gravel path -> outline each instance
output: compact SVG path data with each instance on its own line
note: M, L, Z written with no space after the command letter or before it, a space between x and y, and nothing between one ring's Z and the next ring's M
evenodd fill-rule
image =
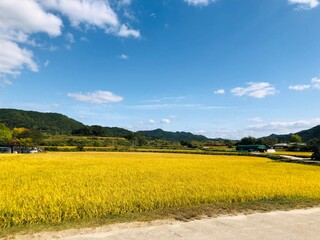
M272 240L285 239L293 240L297 239L320 240L320 208L311 208L313 209L301 210L281 211L266 213L259 213L248 215L224 216L187 222L171 221L156 221L148 223L132 223L118 224L96 228L78 230L74 229L57 232L41 233L30 236L21 236L14 238L21 240L49 239L72 240L163 240L210 240L214 239L223 240L235 240L268 239Z

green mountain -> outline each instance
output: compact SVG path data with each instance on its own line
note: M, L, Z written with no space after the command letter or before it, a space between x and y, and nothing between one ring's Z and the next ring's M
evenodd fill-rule
M292 134L296 134L300 136L301 137L303 142L307 142L312 139L316 138L320 138L320 125L319 125L310 129L301 131L295 133L279 135L273 134L269 136L268 137L268 138L272 137L274 138L278 138L279 142L288 142L290 141L290 137Z
M320 125L319 125L317 126L316 126L308 130L304 130L297 133L296 134L300 136L301 136L302 140L305 142L306 142L312 139L316 138L320 138Z
M27 111L12 109L0 109L0 123L4 123L6 125L10 128L18 127L22 127L30 129L36 129L42 132L53 134L71 134L72 130L78 129L85 126L85 125L79 122L64 115L56 113L44 113L33 111Z
M165 131L161 129L155 129L157 130L145 131L138 131L137 133L146 137L149 139L164 139L172 141L195 141L204 142L210 140L204 136L200 135L195 135L189 132L175 132Z
M53 134L60 134L84 136L95 136L118 137L127 137L133 134L133 132L122 128L114 127L102 127L97 125L87 126L82 123L61 114L55 113L44 113L33 111L28 111L12 109L0 109L0 123L3 123L10 128L21 127L38 130L44 133ZM149 131L139 131L138 134L150 139L164 139L172 141L197 141L202 142L211 140L201 135L197 135L187 132L170 132L159 129Z

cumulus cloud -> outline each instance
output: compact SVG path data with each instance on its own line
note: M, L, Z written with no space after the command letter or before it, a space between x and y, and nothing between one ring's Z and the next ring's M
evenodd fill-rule
M187 5L198 6L206 6L210 4L211 3L215 2L215 0L183 0L189 4Z
M108 1L98 0L38 0L43 6L50 10L54 10L60 12L70 20L72 26L79 26L81 23L102 28L104 28L107 26L117 26L119 23L118 18L116 14L109 5Z
M171 122L171 120L167 118L164 118L163 120L162 118L160 122L164 124L170 124Z
M149 122L147 123L154 124L157 122L155 120L151 119L147 121Z
M314 77L316 78L313 78L311 79L312 87L316 89L320 89L320 78Z
M319 5L319 1L317 0L288 0L289 4L293 4L298 6L297 9L311 9L317 7Z
M117 34L118 36L123 37L130 37L130 36L135 38L139 38L141 37L140 32L140 31L132 29L130 29L124 24L122 24Z
M316 89L320 89L320 78L316 77L315 77L311 79L310 84L293 85L290 85L289 88L291 90L301 91L312 88Z
M19 75L22 68L26 67L30 70L34 72L38 72L38 68L37 64L33 61L33 55L31 51L21 48L15 43L10 41L2 40L0 38L0 73L2 76L5 75L17 76Z
M26 45L36 47L40 46L31 38L33 34L40 33L44 33L52 37L56 37L61 35L63 25L62 16L70 20L71 26L77 28L83 25L87 28L98 28L103 30L108 33L122 37L129 37L140 38L140 31L129 28L126 24L121 24L116 13L111 7L108 0L15 0L0 0L0 45L1 49L0 54L0 76L3 80L7 75L16 76L20 74L22 69L26 68L32 71L38 71L38 67L33 58L33 52L29 49L25 49ZM70 45L75 42L74 36L70 33L66 33L66 38ZM122 0L122 5L129 5L132 0ZM8 47L5 51L3 47ZM69 44L66 48L70 48Z
M21 31L25 33L31 33L44 32L52 36L57 36L61 34L61 29L62 23L61 19L54 15L50 13L45 12L41 6L36 1L32 0L23 0L25 1L17 0L0 0L0 29L7 32L14 31Z
M225 94L225 90L224 89L221 89L214 91L214 94L218 94L222 95Z
M115 95L114 93L107 91L94 91L96 92L82 93L69 93L68 96L73 98L78 101L83 102L95 104L104 104L120 102L123 100L123 97Z
M232 89L231 92L233 95L241 97L243 96L247 96L255 98L263 98L269 95L274 95L276 92L276 88L269 83L265 82L250 82L246 84L249 86L245 88L243 87L237 87Z
M22 1L16 0L1 0L0 4L0 74L4 79L7 75L18 76L25 67L34 72L38 72L38 67L33 58L33 52L18 45L21 43L36 46L35 42L29 39L29 35L34 33L41 32L45 33L53 37L57 36L61 34L62 21L53 14L45 12L39 4L33 0L26 0Z
M312 86L310 85L290 85L289 88L290 90L301 91L308 89Z

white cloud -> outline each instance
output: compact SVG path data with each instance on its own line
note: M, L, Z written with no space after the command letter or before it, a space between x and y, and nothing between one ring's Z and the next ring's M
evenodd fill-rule
M48 9L53 10L60 12L69 19L72 25L76 27L81 24L85 24L91 26L95 26L104 29L109 26L115 27L119 25L118 17L117 16L110 6L108 1L100 0L36 0Z
M134 14L133 12L128 9L125 9L123 15L124 17L128 19L133 21L137 21L137 19Z
M288 0L289 4L293 4L298 6L297 10L298 9L311 9L317 7L319 5L319 1L317 0Z
M127 60L129 59L129 56L125 54L121 54L119 57L120 59Z
M138 30L130 29L126 26L127 25L122 24L117 34L118 36L125 37L129 37L131 36L135 38L140 38L140 36L141 36L139 31Z
M245 88L241 87L233 88L231 91L232 94L239 97L246 96L257 98L263 98L269 95L274 95L276 92L276 88L269 83L265 82L250 82L246 84L249 85L249 86Z
M160 121L160 122L164 124L170 124L171 122L171 120L167 118L165 118Z
M312 86L310 85L290 85L289 88L291 90L302 91L310 88Z
M313 78L311 79L312 87L316 89L320 89L320 78L314 77L316 78Z
M78 101L83 102L95 104L103 104L121 102L123 99L123 97L115 95L114 93L107 91L94 91L96 92L86 93L85 94L79 93L69 93L68 96L73 98Z
M154 124L157 122L155 120L151 119L147 121L149 122L147 123Z
M271 131L271 132L280 134L281 133L288 133L295 132L313 127L320 124L320 118L314 118L316 119L306 120L286 121L273 121L273 122L257 124L249 126L246 128L247 130L260 131Z
M214 91L214 94L218 94L222 95L225 94L225 90L224 89L221 89Z
M75 43L75 39L73 34L69 32L65 34L67 35L65 36L67 41L70 43Z
M211 3L215 2L215 0L183 0L189 4L187 5L200 6L206 6L210 4Z
M52 36L57 36L61 34L62 21L56 16L50 13L45 12L40 5L36 1L32 0L0 0L0 29L5 32L14 31L21 31L29 34L31 33L44 32Z
M108 0L14 0L0 0L0 42L1 46L0 57L0 76L2 80L8 75L15 76L19 75L22 69L27 68L33 71L38 71L38 67L34 60L32 51L25 48L24 45L29 45L35 47L41 46L31 39L32 34L41 33L45 33L52 37L56 37L62 34L63 21L60 16L64 16L70 20L72 26L77 28L83 25L86 29L95 28L103 29L106 33L110 33L118 36L140 38L140 31L131 29L127 25L119 23L118 17L111 7ZM66 33L66 38L70 45L75 42L74 36L70 33ZM122 0L122 5L127 5L131 4L131 0ZM56 47L48 47L50 51L56 50ZM69 44L65 48L70 49ZM3 47L9 47L3 51ZM43 50L47 47L42 46ZM82 41L88 39L82 38Z
M38 68L37 64L33 61L33 54L31 51L21 48L15 43L10 41L2 40L0 38L0 73L1 75L5 75L18 76L22 68L26 67L30 70L34 72L38 72Z
M41 6L35 0L26 0L22 1L18 0L1 0L0 4L0 74L2 79L5 79L7 75L18 76L25 67L34 72L38 72L38 67L34 60L32 51L25 49L17 44L26 44L36 46L34 41L29 39L29 35L35 33L42 32L54 37L61 34L62 21L53 14L45 12Z

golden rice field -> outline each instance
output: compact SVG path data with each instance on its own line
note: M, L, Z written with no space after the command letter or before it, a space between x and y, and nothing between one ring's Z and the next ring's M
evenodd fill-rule
M320 200L320 167L276 162L264 158L237 156L221 156L154 153L95 153L83 152L81 153L48 153L28 155L0 155L0 228L4 229L14 226L18 226L48 223L53 224L96 218L102 219L127 214L183 207L200 206L225 203L254 203L258 201L264 201L282 199L303 199Z
M310 158L313 153L311 152L296 152L282 151L278 151L274 153L268 153L266 154L281 155L287 155L292 156L303 157Z

